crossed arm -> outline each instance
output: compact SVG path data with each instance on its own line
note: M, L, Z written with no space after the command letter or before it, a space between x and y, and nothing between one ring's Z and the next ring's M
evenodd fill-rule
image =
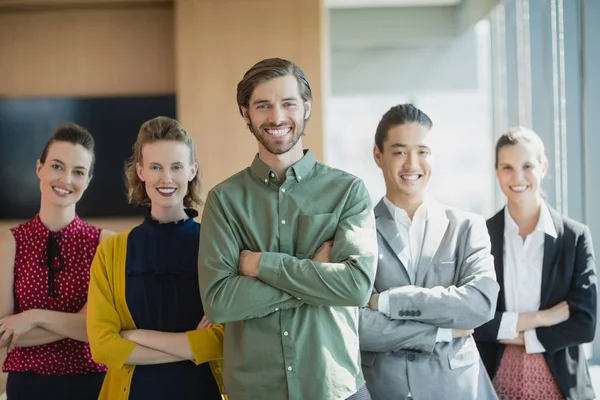
M281 309L298 307L304 304L316 306L362 306L367 302L375 273L376 237L369 196L361 182L357 182L352 188L353 192L340 218L331 249L331 260L340 262L321 262L319 258L301 259L283 253L255 252L245 251L231 228L217 194L213 192L209 193L203 216L199 261L199 272L201 292L210 319L222 323L260 317ZM240 303L239 298L247 299Z
M391 288L389 292L389 316L378 311L378 293L371 296L370 308L365 307L361 311L360 332L361 348L368 351L385 352L403 350L417 350L428 354L432 352L436 342L439 328L452 329L452 338L470 335L474 329L492 318L496 303L498 290L493 263L493 258L490 253L491 247L484 220L473 219L465 235L465 240L458 252L461 263L458 267L460 271L457 284L446 287L439 286L431 288L418 287L413 285ZM418 310L418 313L405 314L402 310Z
M597 278L595 268L595 261L591 236L589 229L586 226L577 238L576 243L573 273L566 299L547 309L534 312L518 314L517 328L518 336L513 339L500 340L502 344L526 345L525 334L529 329L534 331L545 352L553 353L564 348L592 341L595 333L597 297ZM496 312L493 319L474 331L476 340L486 342L498 342L498 336L504 312Z
M28 347L51 343L67 338L82 341L87 341L87 335L85 326L86 312L86 305L76 313L63 312L41 309L33 309L14 314L14 270L16 251L16 241L10 231L2 231L0 237L0 347L6 347L10 350L15 347ZM104 230L100 236L100 241L114 233Z

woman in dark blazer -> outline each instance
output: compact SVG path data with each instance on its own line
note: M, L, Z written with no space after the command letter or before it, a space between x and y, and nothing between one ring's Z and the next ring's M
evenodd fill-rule
M484 364L493 382L500 399L568 399L585 400L595 398L582 345L595 339L597 284L593 248L589 229L584 225L563 216L548 206L542 197L540 186L548 165L541 139L535 132L519 127L510 130L500 137L496 145L496 172L499 184L507 199L507 206L487 221L500 291L494 319L475 330L474 335Z

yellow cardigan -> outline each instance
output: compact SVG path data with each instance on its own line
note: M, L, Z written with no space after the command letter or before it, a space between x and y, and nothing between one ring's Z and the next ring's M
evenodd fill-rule
M125 286L127 241L131 230L108 237L99 245L91 267L90 283L88 296L86 325L93 360L109 367L98 400L128 400L131 381L135 366L124 364L137 344L120 337L120 330L137 329L126 303ZM223 392L222 375L222 357L223 325L217 324L210 328L186 332L196 365L208 362L222 394ZM223 400L228 398L223 394Z

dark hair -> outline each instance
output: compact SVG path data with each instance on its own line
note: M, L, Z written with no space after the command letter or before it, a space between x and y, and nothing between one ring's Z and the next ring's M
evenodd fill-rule
M538 134L531 130L521 126L519 126L510 128L500 136L496 143L495 152L495 168L498 168L499 157L499 153L501 149L507 146L512 146L524 142L533 145L538 154L538 161L543 164L543 163L547 162L547 158L545 154L544 144Z
M401 104L392 107L383 115L377 127L375 135L375 143L380 151L383 152L383 144L387 138L389 130L394 127L410 123L416 123L430 129L432 128L433 124L430 118L422 111L413 105L411 104Z
M269 58L258 62L247 71L237 86L237 102L239 110L243 117L242 107L248 108L250 99L255 89L259 84L273 79L290 75L294 76L298 82L299 90L302 100L306 102L312 100L312 92L308 81L304 73L296 64L291 61L279 58Z
M138 176L136 167L136 163L143 164L142 153L144 145L161 141L172 141L184 143L190 149L190 160L192 163L196 162L195 146L193 140L179 122L170 118L160 116L146 122L141 127L138 134L137 139L133 146L133 153L125 167L125 176L129 203L140 205L147 205L151 202L146 190L144 182ZM190 208L203 205L202 190L200 171L198 171L193 180L188 183L188 192L184 198L184 206Z
M91 178L93 174L93 170L95 162L95 142L92 135L90 134L88 130L72 122L61 125L57 129L46 143L39 158L40 163L45 164L49 150L52 144L56 142L63 142L70 143L74 145L80 145L92 155L92 159L88 175Z

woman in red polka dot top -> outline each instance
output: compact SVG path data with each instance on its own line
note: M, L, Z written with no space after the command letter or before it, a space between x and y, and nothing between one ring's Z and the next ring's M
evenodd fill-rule
M87 130L74 124L67 124L60 127L45 145L35 170L40 181L41 203L39 214L32 220L9 230L0 232L0 347L8 347L8 354L2 370L8 372L7 393L9 400L32 399L75 399L80 400L97 399L107 367L96 363L91 358L85 325L87 296L91 263L100 240L112 233L91 225L81 220L75 212L75 206L90 183L94 162L94 140Z

